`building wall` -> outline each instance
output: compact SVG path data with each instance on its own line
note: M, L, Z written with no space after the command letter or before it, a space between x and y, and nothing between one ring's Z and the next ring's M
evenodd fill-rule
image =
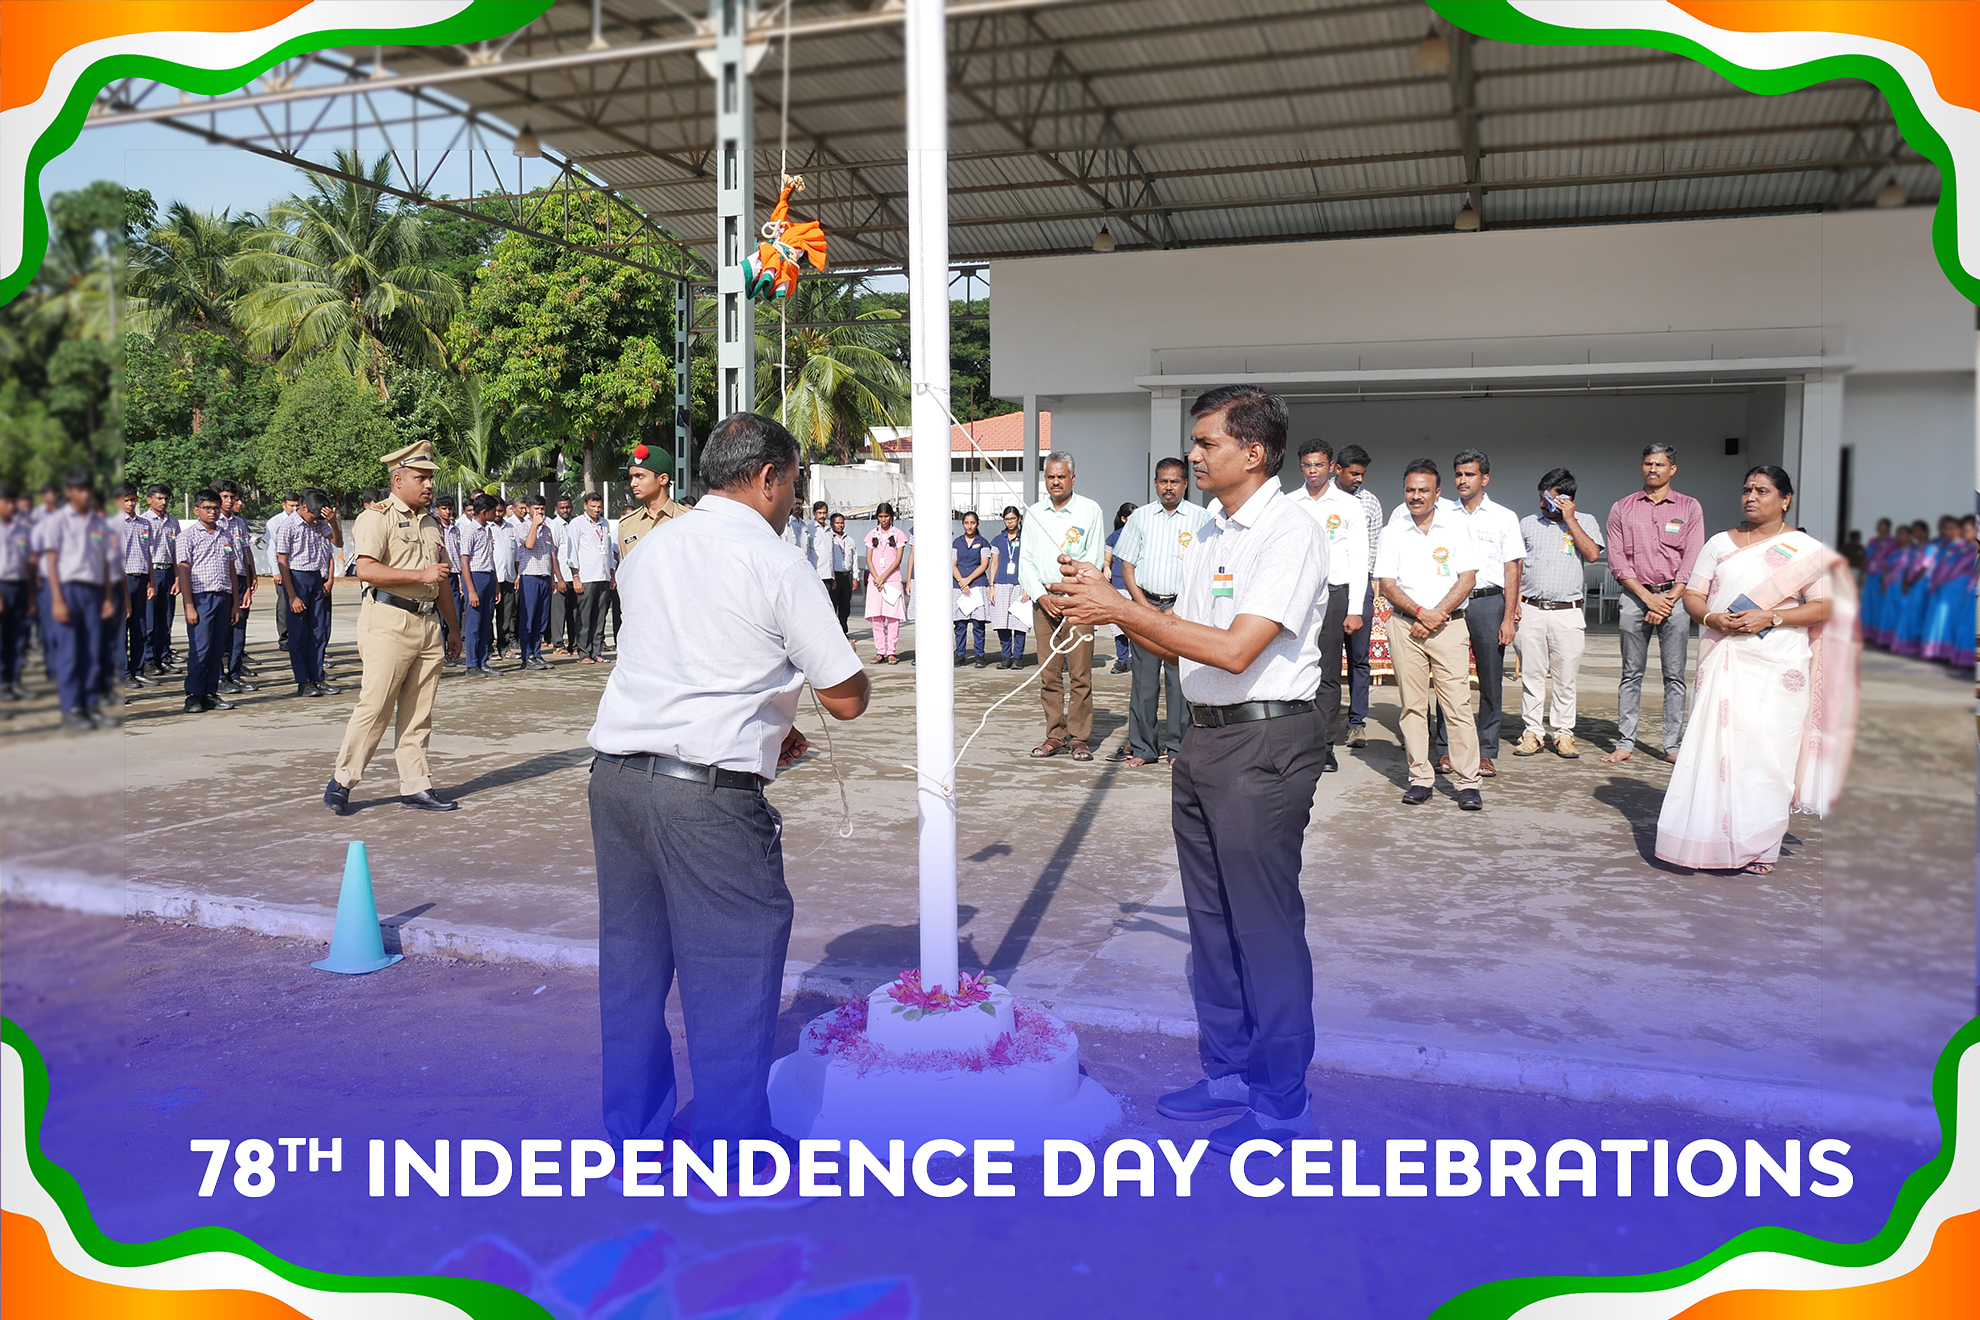
M1135 377L1447 367L1456 381L1472 366L1826 356L1844 370L1839 387L1774 386L1719 395L1721 404L1660 402L1656 394L1298 404L1300 415L1355 417L1395 444L1445 441L1476 418L1509 454L1529 447L1516 426L1606 447L1579 461L1604 476L1631 466L1647 432L1666 425L1723 458L1723 439L1739 434L1743 457L1800 471L1822 509L1810 511L1810 530L1834 535L1838 446L1853 448L1855 516L1936 516L1938 488L1971 489L1974 481L1974 309L1945 282L1931 248L1929 207L1712 221L1419 236L1281 245L1085 255L993 263L992 386L998 395L1076 398L1082 422L1062 443L1120 446L1081 487L1108 499L1147 497L1149 395ZM1824 411L1841 388L1841 425ZM1684 473L1694 486L1706 478L1695 466Z
M1878 517L1935 522L1945 513L1961 514L1972 509L1975 428L1973 376L1969 373L1891 374L1849 375L1844 392L1844 437L1854 448L1852 524L1869 536Z

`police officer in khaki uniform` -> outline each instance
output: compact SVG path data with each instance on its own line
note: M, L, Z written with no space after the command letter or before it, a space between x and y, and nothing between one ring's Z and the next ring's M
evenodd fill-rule
M671 498L672 458L666 452L652 450L642 443L634 448L628 468L628 484L636 504L623 511L618 522L619 557L622 562L639 539L669 520L689 511Z
M357 577L364 587L357 630L362 672L360 693L323 800L339 816L348 811L350 789L358 783L387 725L396 715L395 754L404 806L431 811L454 811L458 803L434 795L426 757L434 695L442 668L443 644L439 618L448 624L447 652L458 657L462 635L454 606L440 522L428 512L436 466L429 443L421 441L382 458L391 479L390 499L359 514L351 533Z

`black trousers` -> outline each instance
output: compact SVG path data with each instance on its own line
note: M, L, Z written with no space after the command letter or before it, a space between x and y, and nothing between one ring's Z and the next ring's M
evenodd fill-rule
M599 987L603 1052L604 1127L613 1139L667 1137L677 1098L672 1043L664 1012L671 984L678 976L694 1083L693 1143L704 1152L712 1141L769 1137L771 1128L767 1089L793 911L781 853L781 819L761 792L708 786L625 768L618 761L594 761L587 789L600 895Z
M571 606L574 598L567 581L561 587L553 590L550 601L548 633L544 645L570 649L575 629L575 609Z
M1165 752L1172 756L1182 750L1186 710L1181 691L1179 668L1175 663L1165 662L1144 648L1133 647L1131 662L1132 670L1128 743L1133 754L1145 761L1152 761ZM1158 704L1165 694L1168 718L1158 727ZM1173 601L1160 607L1164 613L1172 611Z
M272 586L276 600L275 615L279 646L286 649L288 642L291 609L287 589L278 568L272 576Z
M584 590L575 596L577 623L575 649L579 655L596 659L602 654L606 621L609 613L610 590L607 581L584 582Z
M1329 747L1340 740L1344 723L1340 709L1340 698L1346 637L1344 627L1348 609L1348 586L1343 584L1328 587L1328 604L1318 637L1320 668L1320 677L1316 695L1316 703L1324 720L1323 739Z
M1499 633L1505 617L1506 600L1503 595L1471 598L1465 605L1465 622L1478 675L1479 695L1475 719L1481 758L1497 758L1502 727L1503 665L1505 649L1499 642ZM1448 741L1443 710L1439 706L1431 719L1431 753L1434 760L1448 754Z
M497 651L507 651L517 644L518 633L518 585L515 581L498 582L496 593L495 627Z
M146 572L126 575L127 590L126 603L126 644L127 648L124 676L133 679L141 672L147 648L147 634L150 611L148 596L151 575Z
M1192 984L1204 1071L1212 1079L1239 1075L1248 1080L1250 1107L1271 1118L1298 1117L1307 1106L1305 1075L1314 1051L1313 976L1300 886L1301 848L1324 758L1323 718L1312 712L1218 728L1189 727L1173 770L1172 823L1191 938Z
M849 619L852 607L853 591L853 575L850 570L835 572L829 584L832 601L843 633L849 633Z

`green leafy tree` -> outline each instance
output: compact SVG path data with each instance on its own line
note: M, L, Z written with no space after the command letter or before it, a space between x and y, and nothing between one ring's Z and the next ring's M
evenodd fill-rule
M800 442L810 459L845 464L864 446L872 425L905 425L910 410L907 372L902 364L907 328L902 314L886 305L860 304L861 289L856 281L800 281L793 296L781 308L769 305L760 308L756 319L757 409L778 417Z
M477 273L490 261L494 248L504 231L494 224L482 222L448 210L426 207L419 212L432 249L431 264L453 278L460 288L464 299L472 290ZM490 199L474 199L461 205L494 221L512 213L508 202Z
M42 484L56 479L67 466L90 461L86 449L74 441L60 421L50 416L44 404L19 380L0 381L0 476L27 491L37 490Z
M305 367L302 374L284 388L270 424L257 445L256 483L262 490L277 491L313 485L341 495L383 484L382 456L403 445L402 432L382 400L335 355L326 353Z
M279 373L270 365L250 357L233 338L215 329L184 329L159 342L134 333L125 337L125 430L127 477L141 484L163 481L181 492L228 478L258 489L259 441L273 417L279 394Z
M990 353L988 321L954 319L988 313L988 299L953 300L950 333L951 381L951 408L958 420L968 422L1017 410L1022 405L990 395ZM858 304L863 308L875 306L891 308L904 317L909 313L907 293L862 293ZM904 333L897 346L897 360L904 371L909 368L908 339Z
M370 382L382 398L390 392L390 374L398 364L439 365L446 357L441 333L462 303L458 281L435 265L435 254L417 206L393 203L377 188L312 174L308 191L276 204L229 271L252 287L235 304L235 316L252 351L279 355L283 369L294 374L318 354L330 355L347 373ZM337 169L383 184L389 179L389 157L382 155L367 169L354 151L337 150Z
M600 257L510 232L495 243L490 262L476 274L466 307L448 331L448 344L461 368L482 377L482 405L510 416L530 409L531 459L546 467L560 453L581 464L585 484L595 485L606 457L673 420L673 280ZM608 237L607 201L594 194L573 192L545 200L543 208L576 242L603 244Z
M244 291L238 260L249 239L262 226L255 216L200 211L179 201L168 206L164 220L143 233L130 247L128 288L132 297L131 328L153 336L180 331L233 331L235 302Z

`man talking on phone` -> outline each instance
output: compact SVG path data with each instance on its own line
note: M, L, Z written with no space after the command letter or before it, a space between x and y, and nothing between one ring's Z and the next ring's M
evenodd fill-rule
M1311 960L1300 888L1301 846L1325 758L1328 721L1313 697L1320 679L1319 631L1328 605L1328 544L1319 526L1280 490L1277 478L1285 456L1288 413L1283 399L1253 386L1225 386L1197 398L1189 462L1199 490L1215 498L1208 521L1184 552L1180 598L1171 612L1119 596L1097 567L1064 557L1062 581L1048 586L1063 616L1079 626L1117 624L1137 646L1178 664L1190 722L1173 768L1172 823L1188 916L1203 1078L1189 1088L1160 1097L1156 1109L1169 1118L1199 1121L1235 1118L1209 1135L1211 1148L1226 1154L1257 1137L1280 1142L1308 1136L1314 1129L1305 1077L1314 1049Z

